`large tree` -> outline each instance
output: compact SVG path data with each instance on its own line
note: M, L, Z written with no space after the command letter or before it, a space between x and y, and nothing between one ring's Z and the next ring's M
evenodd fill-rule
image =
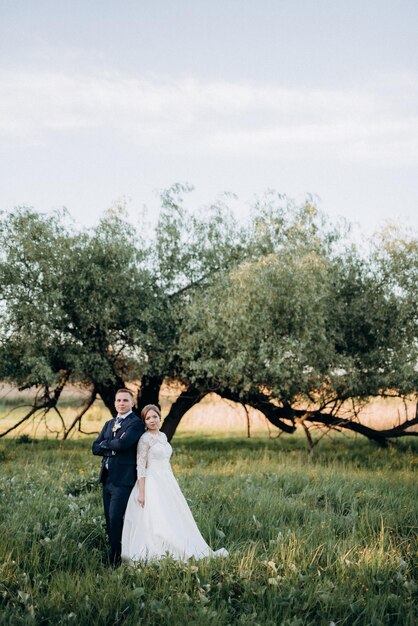
M66 437L99 393L108 409L113 412L114 390L143 372L147 345L154 336L154 317L151 310L159 307L158 289L145 262L146 252L135 232L118 214L110 212L93 230L77 231L64 213L45 216L29 209L20 209L5 215L2 221L0 278L2 307L0 321L0 378L18 385L20 389L35 387L38 394L23 421L39 410L60 412L58 402L66 382L77 382L89 387L90 394L79 416L65 432Z
M157 404L163 380L180 382L183 389L162 426L170 439L185 412L213 390L224 397L257 408L278 428L292 433L300 423L314 446L309 424L353 429L385 445L389 438L406 435L417 422L417 416L383 432L360 424L357 411L372 397L390 395L405 399L417 391L417 240L389 230L369 249L360 253L348 240L345 227L330 225L309 199L300 205L272 192L256 202L249 223L239 228L223 198L199 214L185 209L186 187L177 184L162 194L160 218L154 232L140 236L119 211L110 211L95 228L78 230L64 212L46 216L29 209L18 209L1 217L1 240L0 377L23 388L35 386L38 395L22 421L38 411L58 411L61 392L68 382L78 382L90 388L89 398L71 425L65 427L65 438L80 422L98 394L112 413L114 391L133 379L139 379L138 408L151 401Z
M157 403L163 379L176 379L178 334L185 308L196 290L202 290L211 276L227 269L243 254L239 230L223 202L216 203L199 216L183 208L183 195L187 188L177 185L163 193L160 217L155 232L143 238L124 218L123 211L111 211L92 229L77 230L65 212L47 216L25 207L2 215L0 237L1 252L0 275L2 307L0 311L0 379L16 384L21 389L34 387L37 391L35 399L22 420L0 435L5 435L39 411L59 411L59 402L63 389L68 382L80 383L90 389L89 397L72 424L63 431L66 438L75 426L81 427L81 418L99 394L112 414L115 391L133 379L139 379L138 408L150 402ZM191 406L201 397L184 392L172 408L172 414Z
M418 433L411 430L418 422L418 415L408 416L398 426L381 431L361 424L358 419L359 410L373 397L390 395L403 399L415 394L418 387L417 309L416 262L417 241L385 241L363 254L345 242L343 234L328 227L312 205L308 203L300 209L259 211L255 225L259 232L257 249L262 251L261 256L246 261L194 298L187 309L179 344L183 380L198 389L216 391L219 395L259 409L275 426L292 433L298 423L304 427L311 446L315 444L310 432L310 423L360 432L384 446L392 438ZM175 421L167 421L166 430L172 436L176 427Z

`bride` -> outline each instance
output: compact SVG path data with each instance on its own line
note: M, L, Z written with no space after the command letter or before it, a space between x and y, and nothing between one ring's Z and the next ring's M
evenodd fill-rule
M172 472L170 461L172 450L165 434L160 432L161 416L159 408L154 405L146 405L141 412L141 417L145 424L146 431L139 441L137 451L137 481L131 493L125 513L122 537L122 560L132 564L140 560L158 559L168 554L178 560L185 560L191 557L198 559L210 556L227 556L228 552L222 548L216 551L211 550L201 535L187 503Z

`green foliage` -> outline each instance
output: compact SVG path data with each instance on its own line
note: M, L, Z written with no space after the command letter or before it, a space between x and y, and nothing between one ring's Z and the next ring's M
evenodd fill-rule
M254 217L252 249L261 252L221 277L203 293L196 294L186 309L179 344L179 356L182 360L185 379L197 383L206 380L209 388L234 390L247 402L257 390L264 389L270 398L287 405L302 403L323 409L350 398L357 402L376 395L390 393L402 396L416 392L418 388L418 336L416 300L416 284L409 275L417 271L416 258L401 261L398 252L382 255L379 247L362 254L351 245L344 230L331 229L309 202L298 209L269 204Z
M3 215L0 226L0 378L23 387L38 387L40 400L55 401L66 381L82 382L100 394L108 408L112 407L114 389L132 379L153 380L153 402L158 399L158 386L164 379L179 381L199 395L222 389L246 402L261 394L280 408L305 407L337 415L344 401L351 400L354 408L372 396L390 394L402 397L418 392L418 316L417 312L418 238L391 230L382 233L364 253L349 242L347 226L330 224L310 199L299 205L274 191L255 201L250 223L239 227L224 198L199 213L186 209L184 199L191 188L177 184L162 193L160 217L154 233L146 240L126 221L122 211L110 211L93 229L77 230L64 212L45 217L30 209L19 209Z
M65 213L46 216L29 209L19 209L3 215L0 234L1 253L0 276L2 307L0 311L0 379L10 381L22 387L36 386L53 387L66 373L72 380L101 387L119 385L127 380L147 374L161 377L174 375L173 348L176 344L183 308L196 288L201 290L214 273L224 272L243 250L240 232L226 206L221 201L199 217L183 208L180 193L186 190L179 185L162 194L162 209L154 240L144 241L136 230L124 220L123 212L111 211L92 230L76 230Z
M203 286L217 278L220 273L226 272L238 261L248 255L248 242L246 229L239 226L227 204L222 199L198 212L186 209L184 205L184 195L192 190L190 187L178 184L164 191L161 196L161 208L155 234L155 246L153 267L160 283L170 295L177 296L186 291L190 293L194 288Z
M298 437L277 440L179 437L176 442L173 468L204 536L214 548L225 546L230 552L229 558L179 564L169 559L135 568L125 566L113 571L101 563L107 547L99 484L95 484L98 466L87 441L69 442L43 441L28 449L24 459L17 456L13 441L2 441L0 449L1 470L0 487L0 624L99 624L121 623L133 626L142 623L159 626L185 624L220 625L237 624L327 626L332 622L339 624L411 626L417 622L418 588L413 578L416 565L415 532L417 525L416 486L417 446L404 444L385 452L353 438L325 443L313 458L307 459L303 443Z
M18 445L24 444L28 444L37 443L37 440L32 439L29 435L25 434L23 434L15 439L15 443Z
M0 266L1 296L4 304L0 318L1 341L0 349L1 357L0 378L14 382L23 387L36 386L53 387L65 373L76 381L97 384L105 384L119 377L137 374L144 366L143 355L137 350L152 323L151 309L157 297L156 288L144 263L144 248L133 229L116 214L110 213L91 231L75 232L71 224L66 223L64 215L43 216L28 208L8 214L1 224L2 261Z
M347 395L363 397L373 396L390 391L405 395L413 393L418 389L417 310L411 307L411 301L414 297L413 291L400 288L405 274L392 266L389 273L389 264L386 258L371 253L369 258L363 258L351 251L336 261L331 277L332 281L331 288L334 304L329 317L329 323L335 338L335 350L342 358L340 367L346 371L339 378L340 389L345 387Z
M192 190L189 186L177 184L163 192L161 196L161 209L155 233L155 243L151 245L151 261L155 279L164 294L165 317L156 316L157 320L161 319L161 344L148 351L149 371L156 375L176 380L185 378L182 363L182 356L179 352L178 343L184 318L190 305L196 296L205 292L208 287L219 282L233 268L250 254L247 232L244 227L240 227L223 198L198 213L184 207L184 195Z
M301 256L277 253L243 265L231 274L225 282L202 294L190 304L180 347L180 353L198 378L208 373L221 384L238 391L250 391L254 388L266 387L277 397L291 400L301 393L311 391L323 378L321 359L326 349L326 308L327 300L326 281L327 267L325 261L313 253Z

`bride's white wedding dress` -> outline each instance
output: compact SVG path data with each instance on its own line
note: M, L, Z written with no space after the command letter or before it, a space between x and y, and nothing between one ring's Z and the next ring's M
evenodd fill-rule
M224 549L213 551L207 544L201 534L171 469L170 460L172 449L164 433L156 433L146 432L139 441L137 451L137 478L145 477L145 503L143 508L138 503L139 488L137 482L131 493L125 513L122 537L122 561L133 563L140 560L149 560L161 558L167 554L178 560L185 560L191 557L200 558L214 556L227 556L228 552Z

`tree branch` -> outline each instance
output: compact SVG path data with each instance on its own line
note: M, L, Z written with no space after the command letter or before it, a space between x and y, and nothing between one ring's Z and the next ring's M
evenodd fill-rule
M305 416L306 421L320 423L332 427L337 427L359 433L374 441L383 447L389 446L389 439L405 436L418 436L418 431L406 432L407 429L414 425L418 424L418 415L411 419L407 420L400 425L389 429L381 430L374 429L352 420L348 419L342 419L332 415L318 412L313 412ZM295 409L295 413L300 413L301 411Z
M81 423L81 420L84 415L93 404L96 400L97 394L95 387L93 388L90 395L87 399L79 414L75 418L67 430L64 431L63 440L67 439L70 433L75 427L78 423L79 427L79 431L82 432L80 427Z
M39 410L40 410L46 406L45 404L43 407L41 406L32 407L28 413L18 422L5 431L1 433L0 434L0 438L4 437L5 436L17 428L31 417Z
M239 397L239 394L224 388L216 391L216 393L222 397L238 403L245 401L245 403L260 411L273 425L287 433L292 433L296 430L296 426L294 422L294 416L287 406L285 407L279 407L271 403L269 398L264 394L260 392L253 392L246 397L245 400ZM284 419L290 420L293 423L289 424L284 421Z
M60 378L59 382L53 391L52 397L46 384L37 391L34 402L29 412L20 420L18 422L2 433L0 433L0 438L5 436L13 431L39 411L44 410L45 414L52 408L56 409L56 406L63 390L70 377L70 371L65 371ZM43 399L39 405L37 402L38 398Z
M418 436L418 431L409 431L411 427L418 424L418 402L414 418L407 419L401 424L389 429L379 430L369 427L356 420L339 417L330 413L325 413L321 411L309 411L293 408L289 403L282 406L277 406L272 403L269 397L262 393L252 391L245 399L246 403L264 414L271 424L288 433L293 433L296 429L296 422L301 423L306 432L305 421L322 424L332 429L339 428L359 433L374 441L379 445L387 448L390 439L406 436ZM215 391L221 396L239 403L243 401L238 394L226 389Z

